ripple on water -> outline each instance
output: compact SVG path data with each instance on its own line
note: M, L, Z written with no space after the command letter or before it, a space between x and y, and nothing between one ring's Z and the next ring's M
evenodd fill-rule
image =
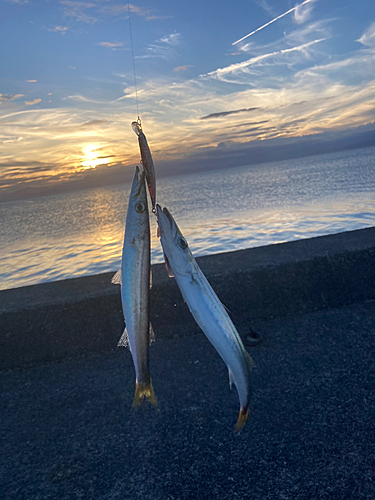
M375 225L375 177L372 172L375 161L375 147L359 150L191 175L158 180L158 201L163 207L165 202L178 223L195 256L254 247L368 227ZM118 270L120 266L126 213L130 186L128 184L16 202L0 204L0 289ZM163 263L163 253L156 232L155 218L151 216L152 263Z

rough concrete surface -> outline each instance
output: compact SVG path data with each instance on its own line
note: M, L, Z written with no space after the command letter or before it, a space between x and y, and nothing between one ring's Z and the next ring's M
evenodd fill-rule
M263 342L250 352L257 364L252 373L252 414L242 433L235 437L233 430L238 410L237 393L229 390L228 376L224 365L203 334L156 341L151 348L151 371L159 409L146 407L131 412L134 384L134 373L130 353L125 349L92 357L1 373L2 426L1 431L0 498L4 500L79 499L111 500L258 499L375 499L375 370L374 366L375 302L369 301L354 305L257 322L252 327L263 336Z

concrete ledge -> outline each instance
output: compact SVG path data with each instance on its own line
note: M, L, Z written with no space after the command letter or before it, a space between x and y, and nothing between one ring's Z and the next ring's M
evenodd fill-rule
M298 314L325 308L336 307L375 298L375 227L344 233L197 258L198 263L221 299L229 309L231 317L237 325L273 317ZM0 291L0 342L1 352L0 369L22 368L107 351L114 349L123 329L123 321L119 288L110 283L113 272L100 275L67 280L8 290ZM151 319L157 337L165 339L193 334L199 330L182 299L176 283L168 278L163 264L153 265L153 286L151 296Z

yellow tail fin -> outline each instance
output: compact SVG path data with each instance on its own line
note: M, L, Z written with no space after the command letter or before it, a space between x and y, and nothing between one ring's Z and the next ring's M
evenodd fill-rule
M239 434L246 422L248 417L249 412L249 408L243 408L241 407L240 409L238 418L235 429L236 434Z
M148 401L153 405L157 406L157 400L153 388L151 379L149 383L140 383L136 382L135 394L133 403L132 408L134 409L142 403L144 399Z

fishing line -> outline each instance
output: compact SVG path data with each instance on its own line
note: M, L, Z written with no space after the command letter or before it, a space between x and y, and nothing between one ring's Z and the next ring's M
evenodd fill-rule
M129 24L130 36L131 48L133 65L134 81L135 86L136 102L138 121L139 125L141 125L141 120L139 114L139 107L138 94L136 76L135 58L134 53L134 48L132 31L131 16L130 6L129 1L127 5L128 9L128 14Z

